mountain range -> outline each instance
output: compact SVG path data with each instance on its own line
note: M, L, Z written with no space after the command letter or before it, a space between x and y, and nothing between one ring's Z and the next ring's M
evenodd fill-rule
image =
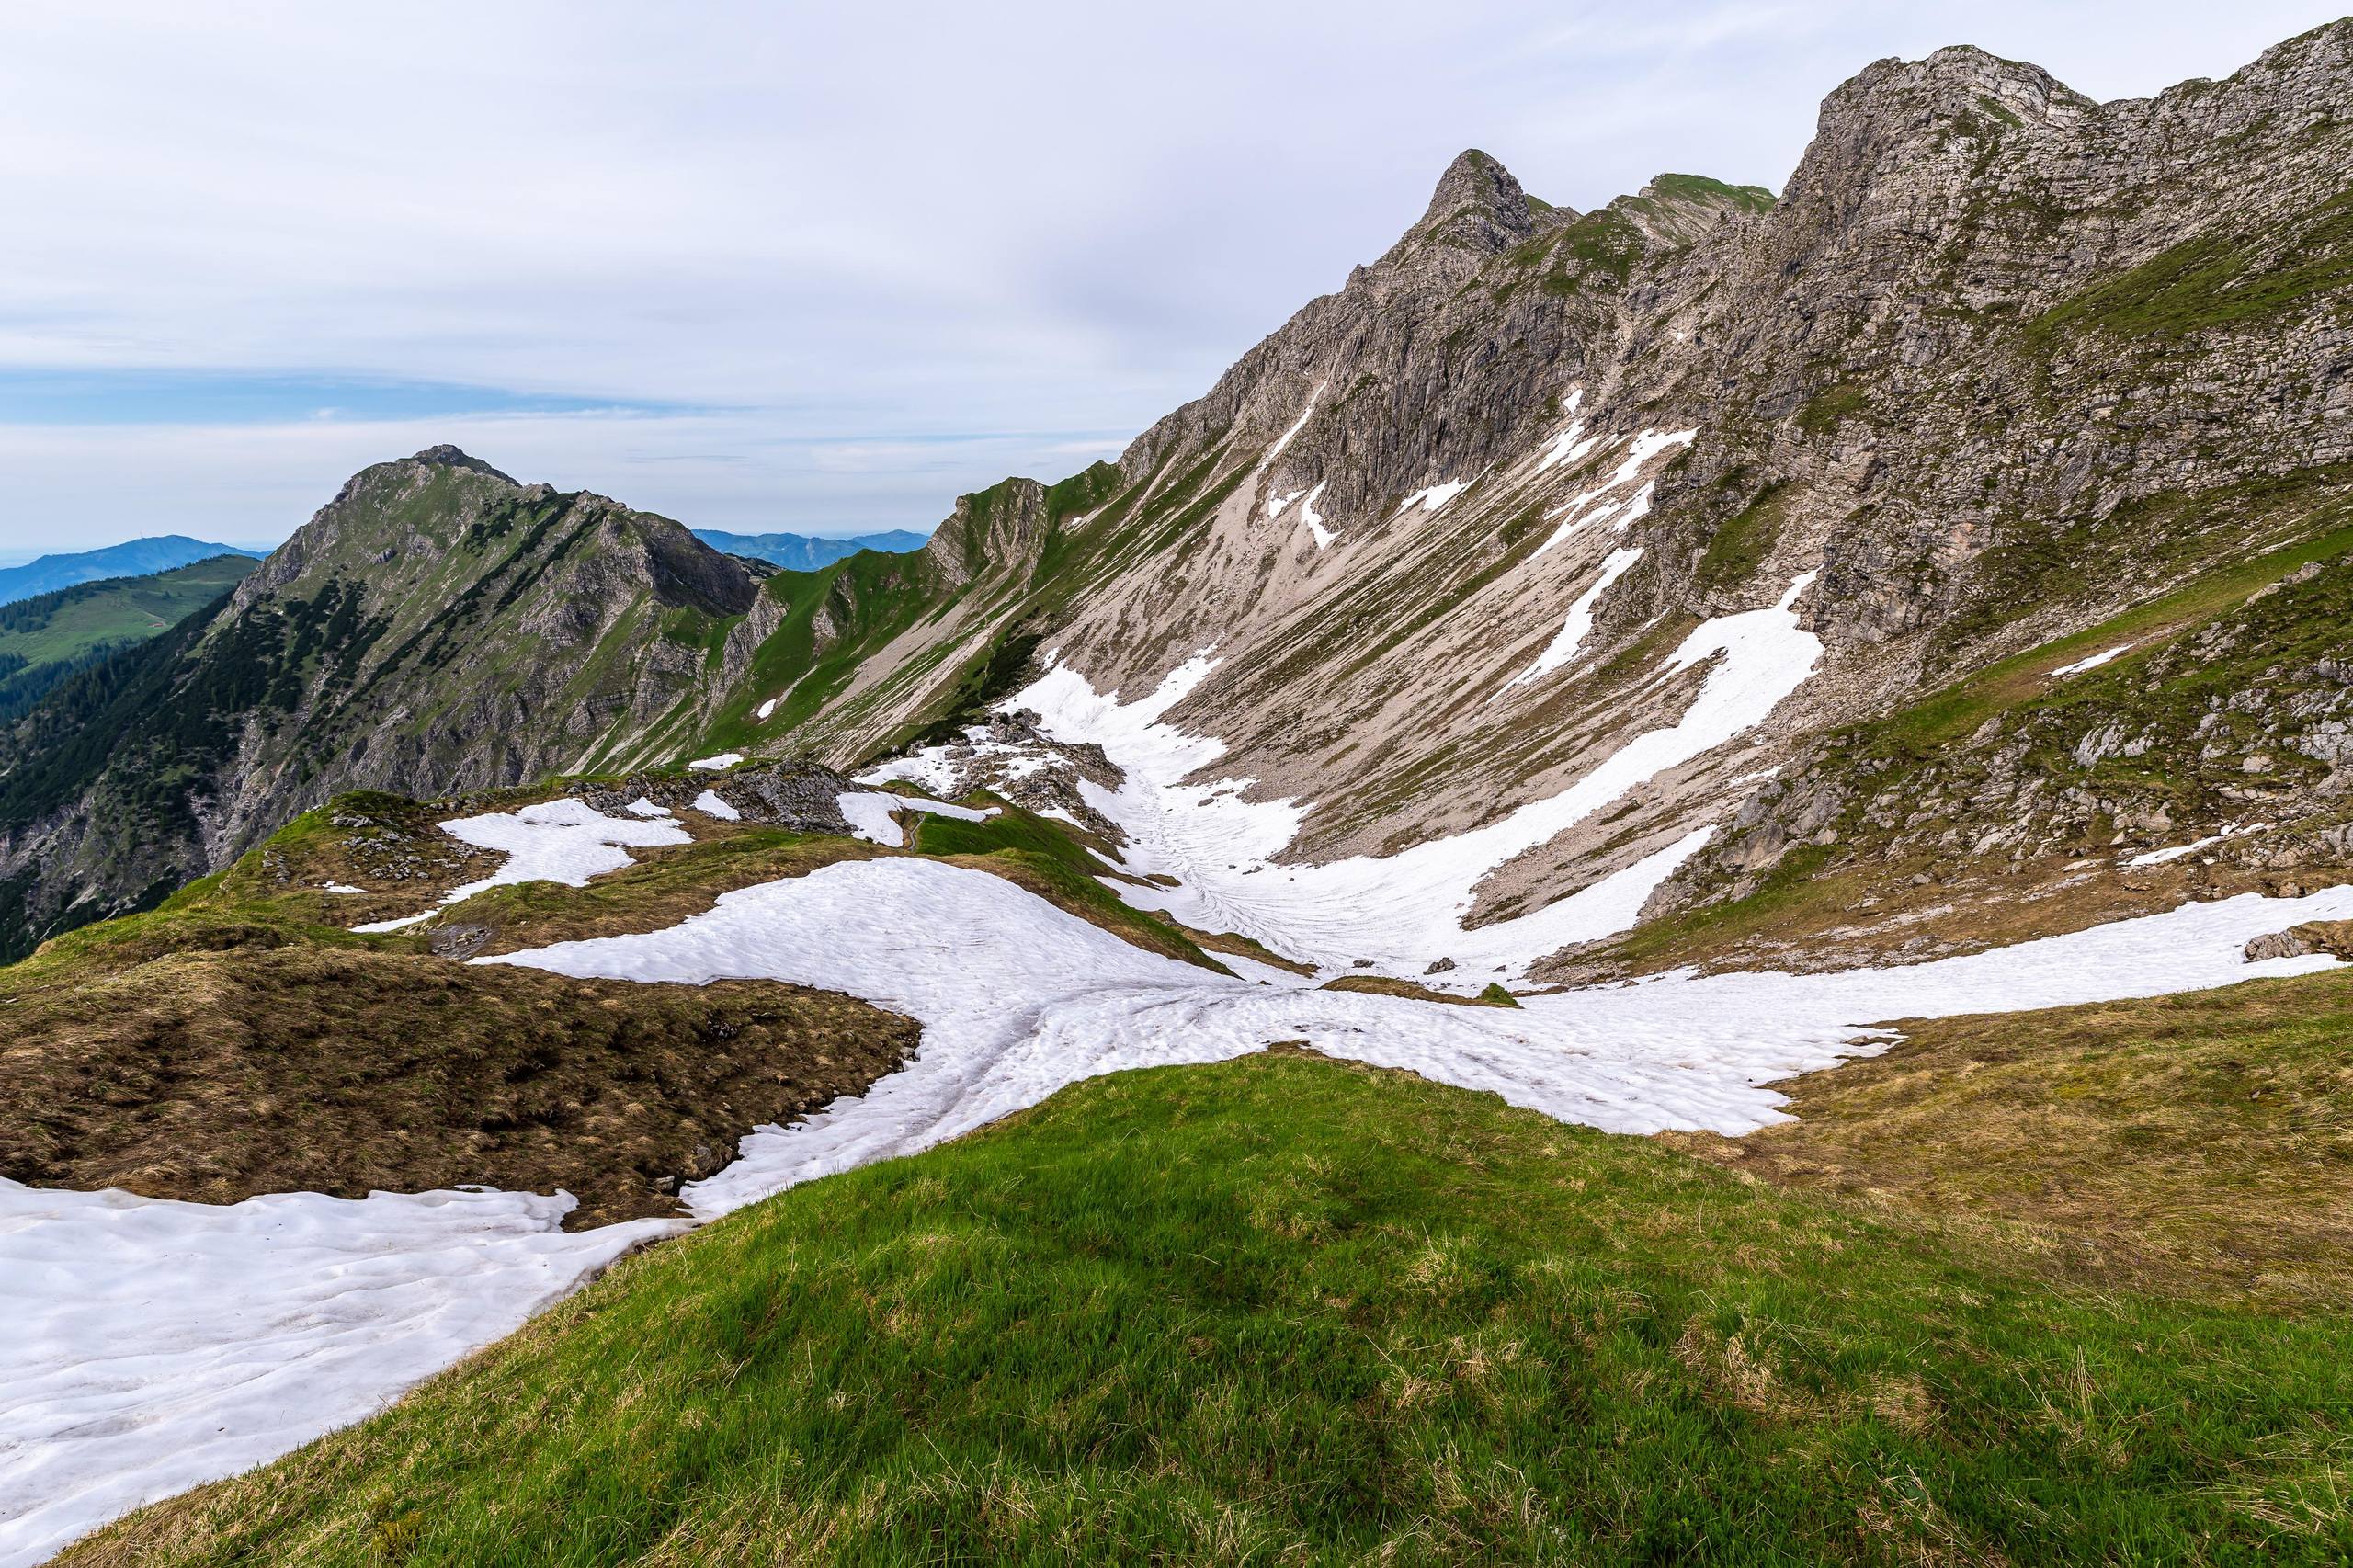
M1051 484L1017 478L963 498L922 549L763 575L675 524L607 499L519 483L447 447L363 472L210 619L70 685L0 744L0 875L17 947L67 921L127 908L222 862L335 788L456 790L737 749L856 764L971 717L1044 648L1101 689L1135 693L1205 648L1216 662L1172 718L1222 741L1257 797L1310 801L1290 855L1370 854L1494 822L1686 710L1720 655L1677 646L1711 617L1787 613L1820 652L1764 725L1662 769L1622 804L1530 846L1482 885L1471 923L1560 901L1713 827L1659 880L1651 913L1740 906L1804 872L1846 874L1814 926L1961 940L1980 902L2072 878L2090 852L2262 817L2273 832L2227 857L2253 872L2337 858L2340 695L2272 621L2329 613L2353 455L2341 308L2353 220L2341 187L2347 29L2340 25L2282 44L2229 79L2097 105L2033 67L1962 47L1872 66L1827 98L1814 141L1781 195L1677 174L1583 214L1529 196L1493 156L1465 152L1399 241L1108 462ZM2194 767L2152 778L2131 759L2171 733L2196 734Z
M358 472L287 543L135 647L89 648L0 737L0 1275L25 1278L0 1358L0 1568L28 1563L1039 1561L2018 1563L2343 1562L2353 1123L2345 1096L2353 929L2353 19L2282 42L2232 76L2108 104L1976 48L1876 62L1835 90L1780 192L1673 172L1587 212L1542 199L1485 151L1461 153L1398 238L1106 462L966 494L917 548L715 533L435 447ZM0 631L46 651L106 606L167 618L143 577L0 608Z
M779 533L750 535L700 528L692 530L698 539L722 552L751 558L792 570L812 571L867 549L890 553L904 553L922 548L928 535L904 529L840 537Z

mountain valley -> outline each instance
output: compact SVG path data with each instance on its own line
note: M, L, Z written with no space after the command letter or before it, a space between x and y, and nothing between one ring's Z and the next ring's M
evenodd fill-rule
M1108 462L963 494L928 539L728 535L506 473L449 444L363 469L267 560L204 578L168 631L81 660L0 725L0 1278L25 1329L0 1356L0 1563L1050 1561L2110 1562L2344 1560L2353 1133L2353 20L2283 41L2232 76L2107 104L1975 48L1871 64L1824 101L1815 139L1781 192L1673 173L1587 213L1544 202L1478 150L1446 167L1420 219Z

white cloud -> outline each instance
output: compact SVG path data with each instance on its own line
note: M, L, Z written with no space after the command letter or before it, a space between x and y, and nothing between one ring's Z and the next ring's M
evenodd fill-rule
M648 7L603 0L212 6L17 0L0 52L0 367L165 367L404 378L585 398L745 411L620 426L544 419L514 425L521 466L563 485L651 485L623 496L723 526L923 524L946 511L940 438L972 431L1131 431L1193 394L1258 336L1395 237L1456 150L1484 145L1544 196L1588 208L1669 167L1779 186L1810 133L1821 95L1871 59L1965 40L2042 63L2095 96L2149 92L2184 74L2220 74L2330 13L2324 5L1928 4L1906 7L1729 0L1625 7L1501 0L1107 7L1064 4ZM0 474L0 545L58 543L62 517L95 537L186 528L252 506L240 538L278 529L332 493L354 456L394 456L409 436L340 415L333 442L276 426L197 439L139 429L9 431L0 448L60 480ZM904 451L901 469L773 455L868 432L867 458ZM458 420L420 435L469 438Z

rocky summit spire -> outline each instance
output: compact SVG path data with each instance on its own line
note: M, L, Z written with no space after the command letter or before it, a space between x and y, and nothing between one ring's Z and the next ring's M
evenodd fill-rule
M1459 154L1440 177L1425 214L1410 233L1411 239L1437 238L1454 244L1491 253L1505 251L1529 238L1538 228L1536 207L1512 174L1489 154L1473 148Z

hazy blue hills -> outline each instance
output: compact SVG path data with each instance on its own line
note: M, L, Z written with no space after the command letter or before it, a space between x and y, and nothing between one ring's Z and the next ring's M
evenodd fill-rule
M904 529L836 538L782 533L749 535L710 529L693 529L695 536L713 548L731 554L753 558L792 570L814 570L865 550L891 552L908 552L920 549L927 540L927 534Z
M83 584L109 578L145 576L224 555L256 556L259 552L175 535L136 540L87 551L47 554L21 565L0 569L0 604L7 604Z

